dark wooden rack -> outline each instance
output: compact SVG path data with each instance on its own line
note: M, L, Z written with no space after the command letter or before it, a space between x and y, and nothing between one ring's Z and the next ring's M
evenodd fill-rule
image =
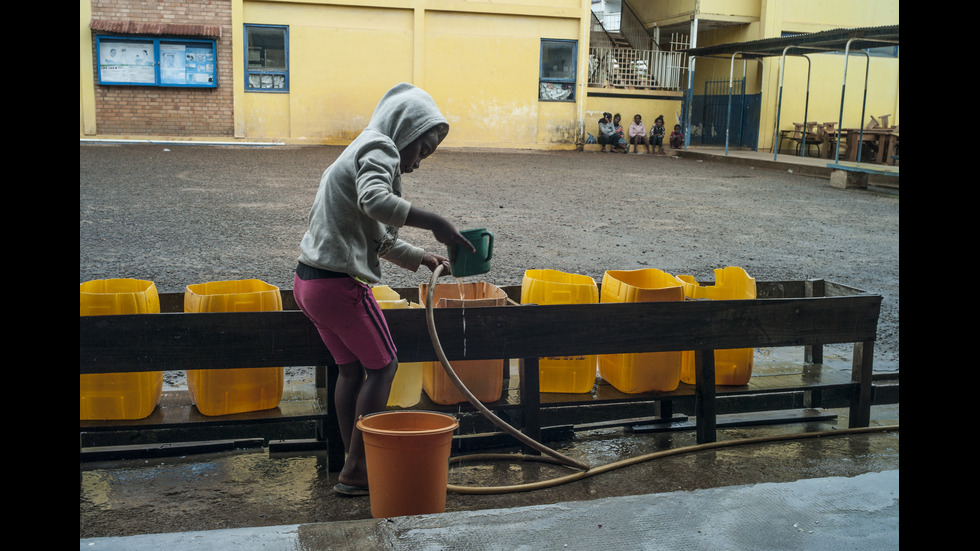
M570 422L594 427L623 417L625 412L651 412L656 415L632 419L632 426L695 430L698 442L715 442L720 406L727 399L740 398L735 414L773 408L773 401L759 402L758 396L804 396L808 407L849 407L849 426L868 427L875 388L872 377L874 344L882 297L824 280L757 282L758 299L750 300L572 305L516 305L520 287L504 287L514 306L433 310L441 344L449 360L520 358L519 385L488 407L517 422L524 433L537 441ZM124 435L123 441L146 448L146 443L251 438L258 426L270 440L301 441L323 453L327 468L338 470L344 455L333 416L330 397L337 368L311 323L296 307L290 291L283 290L284 311L274 312L184 314L182 310L183 294L161 294L161 314L80 317L80 374L280 366L316 366L316 389L308 400L286 401L273 410L208 418L196 411L185 392L168 392L150 417L132 421L81 421L83 455L98 451L85 446L121 446L107 435ZM677 391L624 394L603 383L587 394L539 393L537 359L544 356L694 350L698 385L681 384ZM803 346L805 351L798 373L753 379L745 386L730 387L699 383L714 380L714 349ZM402 362L437 361L422 308L384 310ZM821 369L823 344L854 343L851 373ZM468 404L447 407L434 404L424 396L414 409L474 411ZM402 297L417 302L418 289L396 289ZM693 413L694 423L674 414L674 407ZM283 427L287 426L311 432L305 440Z

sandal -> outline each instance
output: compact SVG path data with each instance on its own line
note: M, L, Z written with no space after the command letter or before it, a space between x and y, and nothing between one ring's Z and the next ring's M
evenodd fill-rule
M357 486L341 483L337 483L333 488L335 492L341 495L356 497L365 496L369 495L368 486Z

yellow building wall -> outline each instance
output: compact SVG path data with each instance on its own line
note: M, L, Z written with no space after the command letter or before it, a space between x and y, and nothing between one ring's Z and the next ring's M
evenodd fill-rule
M241 92L241 137L249 139L279 139L294 143L348 144L367 124L378 100L394 83L411 82L430 92L452 127L444 147L573 148L579 135L580 91L575 102L547 102L537 100L541 38L577 40L580 60L587 45L582 42L584 16L589 5L583 0L517 1L501 7L491 2L460 3L441 0L364 3L325 0L321 2L244 1L243 24L289 25L289 93ZM579 67L579 81L587 78Z
M413 10L354 6L250 1L244 3L243 24L289 25L289 93L245 92L241 93L245 137L252 139L278 139L301 143L347 144L367 126L378 100L394 84L413 81Z
M559 143L574 144L578 128L576 103L538 101L538 84L541 38L577 40L580 23L573 19L484 14L475 19L471 14L440 12L427 13L425 49L425 89L431 93L449 121L451 130L444 144L451 146L521 147ZM506 51L506 55L491 54Z
M862 0L856 2L852 0L823 0L811 2L803 2L782 0L782 30L786 32L808 33L842 27L865 27L899 25L899 0Z

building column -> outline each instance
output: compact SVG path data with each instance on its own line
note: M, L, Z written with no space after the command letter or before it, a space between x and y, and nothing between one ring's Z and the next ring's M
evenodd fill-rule
M779 72L780 57L770 57L762 58L763 69L760 86L760 110L758 151L762 151L771 149L775 141L777 103L779 99ZM781 36L783 13L783 0L761 0L760 13L760 35L756 39L777 38Z

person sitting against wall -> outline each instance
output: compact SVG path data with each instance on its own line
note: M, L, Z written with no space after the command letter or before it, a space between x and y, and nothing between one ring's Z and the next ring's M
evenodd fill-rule
M648 155L650 152L650 148L649 141L646 135L646 129L640 114L636 114L633 121L629 127L629 143L634 146L634 152L639 153L639 144L645 144Z
M621 115L618 113L613 116L613 124L618 141L618 144L624 154L629 152L629 141L627 140L625 132L621 123Z
M659 148L659 152L661 155L665 154L663 148L663 143L665 135L664 120L662 114L655 119L655 123L650 133L650 144L654 147L654 151Z
M619 141L618 137L615 132L615 128L612 121L612 114L606 111L598 122L599 126L598 136L597 140L601 147L601 151L605 152L606 145L610 145L610 151L614 151L618 145Z
M669 137L669 141L671 149L680 149L683 145L684 139L681 127L679 124L675 124L672 132Z

